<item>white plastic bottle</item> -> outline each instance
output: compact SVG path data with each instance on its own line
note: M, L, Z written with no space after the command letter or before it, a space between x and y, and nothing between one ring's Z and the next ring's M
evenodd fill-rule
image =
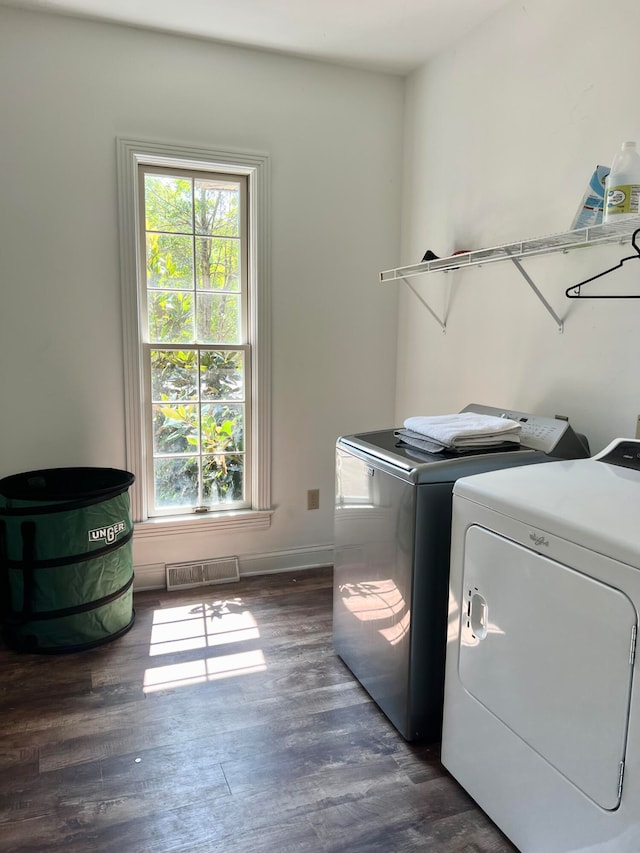
M636 149L636 141L628 141L623 143L615 157L607 181L606 188L604 214L603 218L604 222L616 222L640 215L640 155Z

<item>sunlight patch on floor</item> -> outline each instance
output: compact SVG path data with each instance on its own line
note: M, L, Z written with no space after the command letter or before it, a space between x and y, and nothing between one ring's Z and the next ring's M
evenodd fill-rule
M185 652L251 641L259 638L260 634L256 620L240 598L204 602L154 610L150 639L149 656L153 658ZM150 667L144 672L143 691L147 693L266 671L266 664L263 652L258 649L207 657L203 656L193 660Z
M240 598L209 603L193 604L184 606L155 610L150 642L150 655L155 656L188 650L210 647L256 639L260 636L256 621L250 612L245 609Z
M265 671L267 667L262 650L252 651L151 668L145 671L143 686L143 691L147 693L243 675Z

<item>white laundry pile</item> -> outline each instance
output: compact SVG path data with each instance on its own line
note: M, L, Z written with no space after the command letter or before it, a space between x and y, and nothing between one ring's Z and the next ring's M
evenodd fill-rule
M479 414L471 412L464 412L456 414L433 416L415 416L404 420L404 429L394 431L395 435L406 444L431 453L436 453L445 450L460 452L467 450L498 447L507 444L519 444L522 427L519 423L511 419Z

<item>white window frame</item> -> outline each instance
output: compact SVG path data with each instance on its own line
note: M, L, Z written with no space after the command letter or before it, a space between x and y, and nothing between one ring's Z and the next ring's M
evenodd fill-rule
M146 140L118 138L117 153L123 329L127 468L137 477L130 491L131 509L137 536L196 531L212 528L225 531L237 528L259 530L270 526L271 457L270 316L269 157L256 153L198 148ZM249 339L253 352L253 362L247 394L253 425L251 440L251 508L186 515L149 517L146 483L146 461L149 450L142 408L145 398L143 344L140 328L140 281L144 271L140 269L140 230L138 226L139 195L138 172L140 165L185 169L198 169L246 176L248 182L249 212L249 302L248 309Z

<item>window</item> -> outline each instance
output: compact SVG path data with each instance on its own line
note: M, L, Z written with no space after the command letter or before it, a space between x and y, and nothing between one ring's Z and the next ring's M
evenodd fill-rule
M265 231L265 157L195 151L125 140L118 141L127 399L127 465L137 476L131 495L135 521L177 522L219 516L228 525L244 521L267 527L269 519L254 516L269 509L268 408L268 285Z
M160 169L139 165L141 246L144 251L141 318L146 392L151 404L144 410L150 451L147 462L149 515L250 506L250 408L247 404L246 387L252 357L247 334L247 246L246 177Z

